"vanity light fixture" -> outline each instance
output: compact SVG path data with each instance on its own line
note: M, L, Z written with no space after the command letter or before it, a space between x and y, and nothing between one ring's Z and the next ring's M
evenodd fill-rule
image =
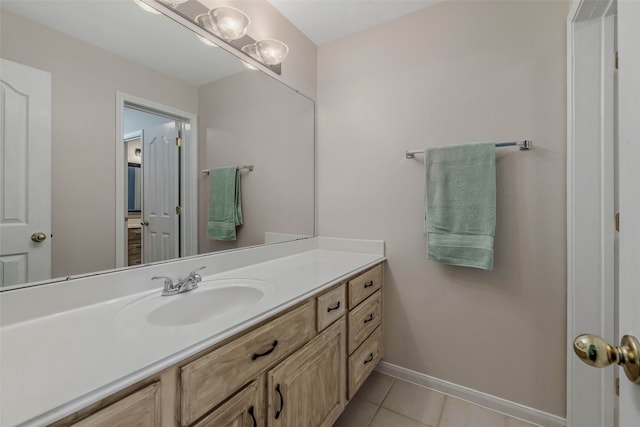
M247 30L250 23L249 17L243 12L233 7L227 6L222 6L210 10L206 13L199 14L193 19L199 26L219 38L227 42L237 49L242 51L249 56L279 74L280 70L279 66L287 56L289 49L286 44L278 40L268 39L255 42L251 37L247 35ZM210 41L203 37L197 36L201 41L208 45L214 45ZM255 67L245 62L245 66L250 69L256 69ZM238 39L240 42L230 43Z
M271 39L267 39L252 44L246 45L242 48L243 52L260 62L266 65L276 65L281 63L286 57L288 53L288 46L284 43L280 41Z

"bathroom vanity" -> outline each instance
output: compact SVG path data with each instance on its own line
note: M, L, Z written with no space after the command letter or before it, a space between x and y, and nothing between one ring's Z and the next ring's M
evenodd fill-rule
M2 425L107 426L121 425L170 426L331 426L383 355L381 290L384 255L383 242L317 238L206 256L171 263L122 271L58 284L61 303L51 301L57 308L46 308L41 299L23 313L11 309L2 317ZM206 267L198 289L169 297L160 296L161 282L149 280L154 276L180 277L200 266ZM36 296L47 299L49 290L43 286L0 294L3 309ZM100 302L88 290L103 294Z

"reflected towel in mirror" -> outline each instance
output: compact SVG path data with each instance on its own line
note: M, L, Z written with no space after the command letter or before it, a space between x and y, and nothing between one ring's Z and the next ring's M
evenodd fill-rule
M243 218L241 206L240 173L236 166L214 168L209 172L210 183L208 221L208 237L213 240L231 241L236 240L236 227L243 224Z

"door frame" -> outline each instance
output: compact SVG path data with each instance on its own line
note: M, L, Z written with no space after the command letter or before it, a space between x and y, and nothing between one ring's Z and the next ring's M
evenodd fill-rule
M589 1L574 0L567 21L567 427L599 427L612 424L615 416L615 394L614 384L617 369L595 369L584 364L573 354L573 338L582 333L597 334L612 343L616 342L615 329L615 188L614 184L615 140L615 22L616 0Z
M160 114L171 116L183 121L185 129L183 137L183 154L180 160L181 180L180 184L181 204L184 213L180 216L180 252L183 257L197 254L197 190L198 166L197 115L135 96L118 91L116 91L116 139L115 143L116 155L116 199L115 203L116 215L116 268L126 267L127 230L123 216L126 211L125 200L126 170L123 160L126 155L125 148L122 140L124 133L124 106L135 106Z

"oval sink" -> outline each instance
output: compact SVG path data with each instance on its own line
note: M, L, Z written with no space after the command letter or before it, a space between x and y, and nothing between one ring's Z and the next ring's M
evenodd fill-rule
M222 316L240 310L256 303L262 299L264 292L258 288L243 286L227 286L204 289L200 293L196 290L164 298L171 300L151 311L147 317L148 322L160 326L177 326L198 323L214 317Z
M253 279L228 279L208 280L204 279L195 290L171 296L161 296L159 290L129 303L120 310L118 317L119 321L131 327L135 328L145 324L164 327L176 327L192 325L207 321L216 318L229 315L254 306L264 298L266 293L273 293L273 286L266 282Z

